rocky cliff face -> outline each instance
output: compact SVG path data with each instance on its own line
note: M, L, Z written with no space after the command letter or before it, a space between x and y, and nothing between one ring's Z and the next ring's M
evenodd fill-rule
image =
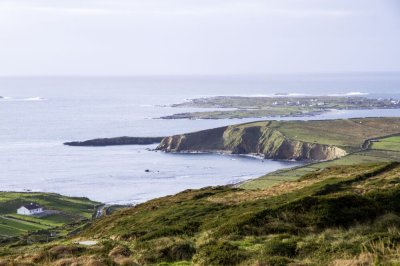
M346 155L346 151L338 147L330 145L304 142L290 139L276 129L265 126L245 126L240 125L234 126L224 127L192 133L167 137L163 139L157 149L169 152L223 152L235 154L248 154L261 155L268 159L297 160L329 160L341 157Z

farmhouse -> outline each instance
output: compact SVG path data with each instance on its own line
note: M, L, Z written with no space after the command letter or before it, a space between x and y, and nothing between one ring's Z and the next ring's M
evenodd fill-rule
M24 205L17 209L17 214L26 215L32 215L36 214L43 213L43 207L35 203L29 203L31 204Z

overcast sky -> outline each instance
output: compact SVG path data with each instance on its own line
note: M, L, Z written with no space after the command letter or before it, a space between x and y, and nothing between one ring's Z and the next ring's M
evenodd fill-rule
M204 0L0 0L0 75L184 75L197 74L201 75L330 72L400 71L400 0Z

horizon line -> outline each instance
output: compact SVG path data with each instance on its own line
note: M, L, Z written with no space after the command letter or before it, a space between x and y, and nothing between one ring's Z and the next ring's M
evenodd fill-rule
M370 74L374 75L391 74L400 74L400 70L395 71L353 71L341 72L337 71L333 72L291 72L261 73L250 73L252 74L245 73L237 74L239 73L227 74L120 74L122 75L116 74L117 75L111 74L45 74L23 75L0 75L0 78L134 78L161 77L165 78L170 77L235 77L247 77L278 76L293 76L300 75L298 76L317 75L365 75Z

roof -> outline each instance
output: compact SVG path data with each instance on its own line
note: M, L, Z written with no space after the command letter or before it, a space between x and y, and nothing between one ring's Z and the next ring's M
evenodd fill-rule
M29 204L21 206L24 207L29 210L32 210L42 208L39 204L33 203L31 203Z

